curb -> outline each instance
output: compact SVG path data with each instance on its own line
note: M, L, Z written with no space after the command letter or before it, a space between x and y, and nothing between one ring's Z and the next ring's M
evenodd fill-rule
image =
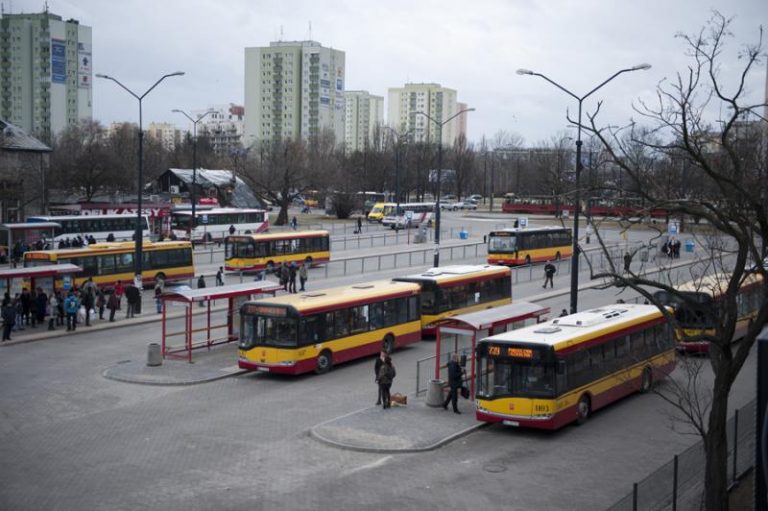
M193 380L172 382L156 381L146 381L126 376L114 375L108 374L111 369L120 365L119 363L102 371L102 377L111 380L126 383L155 386L189 386L211 382L231 377L238 376L248 373L250 371L244 370L239 370L234 372L208 378Z

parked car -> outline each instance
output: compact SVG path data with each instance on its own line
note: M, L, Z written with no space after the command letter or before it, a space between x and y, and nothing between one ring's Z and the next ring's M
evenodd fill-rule
M480 202L482 199L482 195L478 194L474 194L469 196L469 199L473 200L476 203Z
M467 201L463 202L456 202L452 204L451 209L454 211L467 209L468 210L475 210L477 209L477 205Z
M455 210L454 206L455 202L451 200L447 200L441 199L440 202L440 209L443 210Z

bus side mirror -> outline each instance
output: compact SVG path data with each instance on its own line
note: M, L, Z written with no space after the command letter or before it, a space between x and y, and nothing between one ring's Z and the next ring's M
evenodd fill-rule
M462 354L460 357L460 364L462 367L466 367L467 360L467 356L466 354Z
M558 360L557 363L556 367L556 371L558 375L562 375L565 374L566 366L566 361L564 360Z

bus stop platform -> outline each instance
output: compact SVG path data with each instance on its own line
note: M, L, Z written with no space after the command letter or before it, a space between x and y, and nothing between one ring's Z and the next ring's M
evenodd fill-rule
M426 404L426 400L409 395L409 402L407 406L398 406L394 404L390 409L384 409L380 406L374 406L356 411L317 425L310 429L310 436L323 443L339 448L357 451L381 453L409 453L430 451L438 448L474 431L486 424L475 420L474 401L459 399L460 416L440 407L431 407Z
M121 361L108 368L102 373L105 378L121 382L150 385L174 386L202 384L248 372L239 368L237 364L237 348L235 344L214 346L202 356L196 357L193 363L189 363L186 359L166 359L160 366L147 366L147 356Z

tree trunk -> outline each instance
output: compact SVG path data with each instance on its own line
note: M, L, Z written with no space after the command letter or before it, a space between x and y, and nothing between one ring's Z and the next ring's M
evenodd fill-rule
M728 397L730 386L726 381L716 381L714 389L707 433L704 438L706 456L705 475L705 510L710 511L728 511L727 470L728 452L726 428L727 424ZM722 371L715 380L725 380L727 371Z
M286 225L288 222L288 209L289 201L284 201L280 203L280 210L277 218L274 224L277 225Z

